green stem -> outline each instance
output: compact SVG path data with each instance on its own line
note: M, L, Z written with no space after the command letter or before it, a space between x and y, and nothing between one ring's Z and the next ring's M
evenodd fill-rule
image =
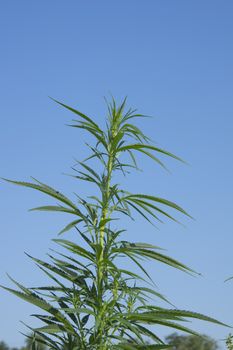
M97 285L99 310L98 317L98 322L99 326L98 335L104 342L104 338L102 337L103 333L104 320L105 320L103 313L103 284L104 266L103 262L104 258L104 240L105 230L106 224L103 224L99 231L99 235L98 239L100 247L100 251L99 256L97 260ZM103 206L101 216L101 222L103 222L107 219L109 212L110 185L111 181L113 165L113 156L109 153L107 168L107 172L104 184L105 184L102 194L102 198ZM99 349L104 350L106 349L106 344L102 343Z

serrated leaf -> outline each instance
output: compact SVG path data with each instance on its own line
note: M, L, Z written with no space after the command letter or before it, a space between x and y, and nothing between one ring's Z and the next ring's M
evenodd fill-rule
M72 208L76 210L77 210L77 208L73 202L68 199L68 198L58 191L49 186L42 183L35 179L35 180L37 183L36 184L32 183L19 181L15 181L3 178L4 180L13 184L30 188L37 190L46 194L54 198L55 198L71 207Z

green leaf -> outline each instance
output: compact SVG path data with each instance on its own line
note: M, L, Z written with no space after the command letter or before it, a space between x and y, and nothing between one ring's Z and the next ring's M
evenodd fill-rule
M60 333L66 331L66 328L62 327L61 325L55 324L52 324L38 328L35 329L35 331L38 331L44 333L52 334L56 333Z
M148 200L154 202L160 203L164 205L174 209L182 213L191 218L192 218L186 211L175 203L171 201L161 198L150 195L140 194L132 194L123 198L126 199L139 199Z
M120 152L128 150L143 150L147 149L160 153L164 155L166 155L182 162L184 162L183 160L170 152L169 152L165 150L151 145L146 144L142 144L141 143L137 144L131 144L124 146L117 150Z
M80 220L76 220L70 223L63 228L59 233L59 235L60 235L68 231L74 227L81 222L82 222L82 219L78 219Z
M44 211L61 212L68 213L70 214L77 215L81 212L77 210L73 210L65 207L59 206L41 206L39 207L38 207L30 209L30 211Z
M72 208L76 210L77 210L77 208L73 202L68 199L68 198L58 191L49 186L46 185L42 183L35 179L35 182L36 180L37 184L27 182L15 181L3 178L3 180L4 180L13 184L22 186L32 188L39 191L44 193L52 197L57 199L62 202L66 204Z
M90 260L94 262L94 257L93 253L90 252L78 245L70 241L62 239L54 239L51 241L53 241L64 247L69 249L69 250Z
M185 310L171 309L165 309L157 307L156 306L157 311L154 313L158 312L159 315L160 311L163 315L175 316L179 316L189 318L193 318L204 321L209 321L207 322L213 323L224 326L229 327L227 324L221 322L216 319L205 315L200 313Z
M67 330L68 331L74 334L75 334L75 332L72 326L66 319L59 311L59 310L55 308L46 301L39 297L34 293L30 293L30 295L20 292L16 290L5 287L1 285L0 286L0 287L8 291L22 299L44 310L53 315L57 318L57 320L63 323Z
M101 131L97 124L89 117L79 111L78 110L71 107L51 97L50 97L53 101L67 109L74 113L78 115L83 119L87 121L89 123L96 129L100 131Z

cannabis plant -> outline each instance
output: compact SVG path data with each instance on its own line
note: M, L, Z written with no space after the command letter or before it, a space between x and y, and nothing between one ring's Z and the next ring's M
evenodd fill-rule
M89 152L86 159L77 163L73 173L74 178L96 186L94 195L84 199L77 193L72 200L57 190L35 179L31 182L6 181L42 192L55 200L58 204L37 207L32 210L66 213L74 218L61 230L60 235L65 235L67 231L73 230L75 234L73 242L64 238L54 239L55 244L61 248L49 255L49 262L29 256L51 280L51 285L27 288L13 280L20 290L4 288L45 312L32 315L42 322L41 326L33 330L50 349L110 350L153 349L164 349L168 347L154 330L157 324L193 334L196 333L182 324L190 318L195 318L218 323L216 320L197 313L182 310L159 307L150 298L167 301L154 287L150 276L143 265L143 259L162 263L188 273L195 273L190 268L170 257L163 254L159 247L149 243L128 241L126 231L119 220L123 217L134 218L135 214L150 222L161 221L163 217L176 221L171 211L188 215L180 206L168 200L149 194L139 192L131 193L120 186L120 174L126 176L130 170L137 169L137 154L148 157L159 166L166 168L159 156L165 156L181 160L173 154L152 144L150 140L133 122L136 118L144 117L133 110L125 110L126 100L118 107L114 100L108 106L108 115L105 128L101 128L94 119L60 102L56 102L73 113L76 117L71 126L91 135L95 142L87 145ZM137 265L137 270L131 270L125 259L129 260Z

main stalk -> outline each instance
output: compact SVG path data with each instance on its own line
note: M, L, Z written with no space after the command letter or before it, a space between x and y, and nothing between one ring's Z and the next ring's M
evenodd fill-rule
M97 282L98 304L99 312L96 320L98 324L97 330L97 335L100 341L99 340L100 346L99 344L98 350L107 350L106 338L104 332L104 328L106 320L105 312L104 307L104 284L105 272L104 253L105 243L104 239L106 230L106 221L109 217L110 192L111 186L111 181L114 163L115 156L114 152L112 148L112 143L117 133L117 130L114 124L114 120L113 119L111 130L109 142L108 147L107 164L105 173L103 177L102 194L102 208L100 221L101 225L98 234L98 241L99 251L97 261Z

